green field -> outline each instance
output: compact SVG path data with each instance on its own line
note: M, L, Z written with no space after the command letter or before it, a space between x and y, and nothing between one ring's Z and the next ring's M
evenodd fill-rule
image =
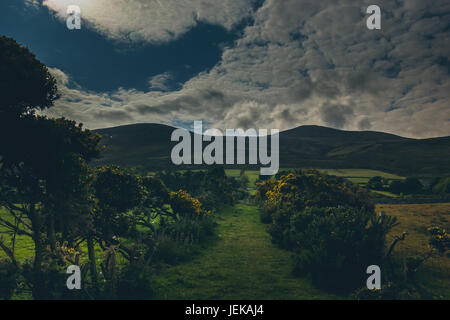
M20 262L24 262L34 257L34 243L30 237L21 235L23 236L16 236L15 249L15 253L16 259ZM6 233L7 229L3 226L0 226L0 238L4 241L7 246L11 246L11 235ZM81 246L82 254L80 261L87 261L87 250L84 242ZM99 262L102 255L102 250L97 245L96 252ZM0 214L4 217L10 217L7 213L4 208L0 208ZM3 250L0 249L0 259L7 257Z
M385 191L373 190L371 190L371 193L375 193L373 194L384 196L390 198L396 198L400 197L399 195L389 192Z
M365 169L316 169L325 174L332 175L348 179L354 183L365 185L372 177L379 176L389 180L400 180L405 178L401 176L377 170ZM251 186L255 184L253 183L258 179L260 171L256 170L246 170L245 173L249 178ZM231 169L227 169L226 172L228 176L234 177L238 177L240 174L240 170ZM291 168L283 168L278 171L291 170L296 170Z
M389 180L397 180L406 179L403 177L395 174L389 173L383 171L368 169L315 169L325 174L341 177L345 178L355 183L360 184L366 184L372 177L379 176ZM289 169L283 169L286 170L291 170Z
M21 262L23 262L27 259L33 258L34 252L34 244L31 238L26 236L16 236L16 242L15 249L16 259ZM4 241L6 245L11 246L11 235L6 233L7 229L0 225L0 238ZM0 207L0 215L5 218L9 217L5 209ZM0 259L7 257L3 250L0 250ZM12 218L8 221L12 222Z
M292 266L291 253L280 249L273 245L264 225L259 222L258 210L256 206L238 205L231 208L227 208L218 214L218 228L219 240L209 247L191 261L169 268L158 274L155 280L156 299L320 299L341 298L316 289L308 279L298 278L291 275Z

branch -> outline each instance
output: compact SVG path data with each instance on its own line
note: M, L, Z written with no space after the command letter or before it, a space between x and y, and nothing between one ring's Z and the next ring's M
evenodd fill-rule
M13 252L9 249L3 241L3 238L1 238L0 241L0 247L6 254L11 260L16 267L18 266L18 265Z
M27 216L29 215L29 212L27 210L17 206L9 202L7 202L5 207L7 208L9 212L14 218L19 219L20 223L22 224L30 230L32 230L31 225L30 225L23 220L22 219L21 217L18 217L14 211L18 211Z
M399 241L401 241L405 240L406 236L407 234L408 236L408 232L403 232L402 236L395 236L395 239L391 245L388 252L385 257L386 259L390 257L392 253L394 248Z
M32 237L32 234L26 231L21 229L18 227L14 225L8 221L0 217L0 225L2 225L8 228L19 235L25 235L31 237Z

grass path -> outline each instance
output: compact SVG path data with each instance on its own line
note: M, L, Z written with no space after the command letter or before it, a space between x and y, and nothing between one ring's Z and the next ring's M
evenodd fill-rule
M192 260L163 270L157 275L155 291L157 299L281 299L318 299L337 298L315 288L309 280L293 277L291 273L292 267L291 254L276 247L272 244L263 224L259 220L258 210L256 206L252 206L240 204L231 208L227 208L218 214L218 229L219 239L205 249Z

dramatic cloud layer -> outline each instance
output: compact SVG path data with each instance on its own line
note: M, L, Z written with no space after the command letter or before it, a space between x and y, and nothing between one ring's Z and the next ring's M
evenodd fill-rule
M119 40L156 42L173 40L195 26L197 19L230 29L250 13L253 19L233 46L224 48L221 61L212 69L187 81L180 90L172 91L166 84L172 74L166 73L149 79L149 91L123 90L108 94L96 94L69 84L71 79L62 71L54 68L53 72L58 78L63 96L52 111L52 115L62 115L85 123L88 127L93 128L140 122L176 123L202 119L219 128L250 127L287 129L303 124L315 124L347 129L385 131L412 137L429 137L450 135L449 93L450 89L450 3L446 0L378 1L382 11L382 30L370 30L366 28L366 9L371 3L367 1L339 0L267 0L252 14L250 1L203 1L199 0L183 1L111 1L79 1L84 17L98 30L109 37ZM48 1L43 3L63 17L66 3L74 4L78 1Z
M83 20L89 22L90 26L109 37L121 41L135 41L166 42L176 39L194 27L200 21L221 26L229 30L243 19L251 14L253 0L223 0L217 1L195 0L75 0L44 0L43 4L55 12L60 19L65 20L67 16L66 12L69 5L77 5L81 8Z

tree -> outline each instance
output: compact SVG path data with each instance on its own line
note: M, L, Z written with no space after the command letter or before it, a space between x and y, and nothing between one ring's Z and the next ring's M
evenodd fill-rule
M400 180L392 180L389 187L391 192L396 194L400 194L404 192L404 183Z
M100 137L72 121L64 119L49 119L43 116L36 116L36 112L50 108L58 97L56 82L46 66L36 59L35 55L12 39L1 36L0 41L0 205L7 209L9 216L0 216L0 223L14 239L17 234L33 238L35 250L33 265L27 276L35 298L50 298L46 285L49 281L45 269L58 260L57 242L74 241L79 238L89 222L88 216L90 204L89 193L89 169L86 163L101 151L99 145ZM14 251L14 246L8 247L0 238L0 245L15 266L19 268Z
M405 179L404 184L404 193L407 194L418 194L422 192L423 190L423 185L420 181L420 180L416 178L411 178L409 177Z
M28 49L18 44L14 39L3 36L0 36L0 119L4 120L9 119L18 118L27 115L31 115L38 110L43 110L52 106L54 101L58 96L56 81L45 65L36 59L35 55L31 53Z
M127 173L117 166L106 166L95 169L94 184L96 207L93 213L94 225L94 231L89 235L88 242L88 253L95 264L94 239L105 252L120 252L128 261L133 262L136 257L132 248L128 247L120 241L122 237L129 236L131 231L136 227L136 222L132 210L136 207L142 204L146 191L138 177ZM102 265L104 277L108 277L111 268L116 268L106 263ZM95 270L91 269L92 276L95 277ZM93 263L92 268L95 267Z
M22 140L23 146L28 152L7 155L0 169L0 180L2 184L0 190L0 205L7 209L10 217L0 217L0 224L12 234L18 234L28 236L33 239L35 250L32 273L29 278L35 298L48 298L49 293L46 289L46 279L44 262L58 257L57 242L69 241L73 243L80 238L89 225L89 214L92 203L90 199L90 171L86 162L99 153L100 149L98 145L100 138L71 121L63 119L48 119L44 117L23 118L19 122L29 134L29 140ZM13 249L8 256L16 263ZM4 242L1 248L5 250ZM39 143L45 140L45 144Z
M380 176L376 176L374 177L373 177L368 181L367 186L369 189L376 190L383 190L384 183L383 182L383 178Z
M391 191L394 193L399 194L403 193L404 194L418 194L423 191L423 186L421 182L416 178L407 178L404 180L395 180L391 182L390 187Z
M150 229L153 234L156 230L153 222L159 218L164 219L168 217L176 218L176 214L170 210L170 192L162 181L155 177L140 177L140 182L145 189L144 192L144 199L133 211L134 217L136 224Z

